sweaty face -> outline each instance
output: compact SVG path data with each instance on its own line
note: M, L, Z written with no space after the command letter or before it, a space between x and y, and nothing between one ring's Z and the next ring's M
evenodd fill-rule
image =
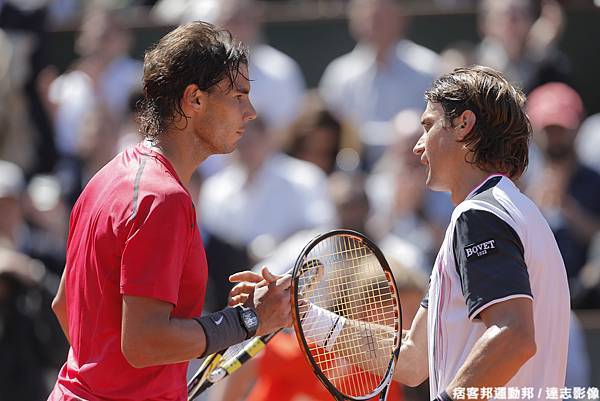
M230 153L235 149L245 130L247 122L256 118L256 113L249 99L250 85L248 78L248 70L246 65L241 65L235 81L232 86L226 77L210 90L206 99L206 111L203 118L196 123L196 130L199 139L212 154L225 154Z
M419 157L422 164L427 167L427 173L426 184L430 189L438 191L449 191L453 183L461 177L455 177L459 163L464 162L464 155L461 151L462 146L456 139L454 131L444 116L444 111L441 105L437 103L428 102L427 107L422 116L421 121L424 131L414 148L413 153Z

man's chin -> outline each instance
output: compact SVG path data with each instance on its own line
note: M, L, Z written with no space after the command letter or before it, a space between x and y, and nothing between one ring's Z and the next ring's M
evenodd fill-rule
M449 192L447 191L449 190L439 183L435 181L430 172L429 170L428 173L426 181L426 185L429 190L437 192Z

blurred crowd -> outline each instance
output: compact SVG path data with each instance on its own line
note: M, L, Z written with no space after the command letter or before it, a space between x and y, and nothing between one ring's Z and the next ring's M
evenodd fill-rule
M555 235L565 262L574 309L600 309L600 133L600 110L588 110L571 83L573 65L556 44L567 26L564 8L556 0L527 0L435 1L440 7L471 6L478 10L479 43L452 42L439 54L412 41L406 36L410 17L402 0L350 0L344 3L350 32L357 45L348 53L330 61L316 88L307 88L300 63L269 44L263 32L267 2L241 0L80 1L76 0L0 0L0 400L42 400L48 392L46 374L56 370L64 360L67 345L49 307L64 265L70 209L87 180L121 150L141 140L135 116L141 88L142 61L130 56L135 37L122 11L129 6L143 6L148 19L165 28L200 18L226 28L250 47L251 98L259 117L249 125L235 154L211 157L199 168L190 189L199 211L199 222L208 257L210 281L205 305L208 312L222 308L227 303L228 275L264 263L277 272L286 272L305 243L318 233L338 227L362 231L380 245L395 271L403 296L405 325L409 325L421 298L453 208L448 195L425 188L425 170L411 151L422 131L420 117L425 105L423 94L437 76L462 65L483 64L500 70L529 94L527 109L533 129L529 169L518 185L539 205ZM74 18L79 22L73 51L77 56L63 72L48 63L48 30ZM578 323L574 319L567 386L589 385L588 357ZM213 394L215 400L266 400L277 385L259 380L254 389L231 385ZM274 346L247 378L260 374L286 382L271 364L295 360L282 336L280 347ZM390 399L428 399L424 390L397 389ZM310 399L323 399L316 388Z

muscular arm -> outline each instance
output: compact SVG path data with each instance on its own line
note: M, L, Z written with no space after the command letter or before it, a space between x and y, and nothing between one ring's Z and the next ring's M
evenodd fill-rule
M65 288L65 284L66 268L61 278L60 284L57 293L54 298L52 302L52 309L56 316L58 320L62 330L70 345L70 339L68 331L67 309L66 300Z
M403 334L402 343L397 365L394 374L394 380L412 387L419 386L428 376L428 355L427 332L427 317L428 311L425 307L420 307L416 314L409 331Z
M377 374L382 374L388 369L389 355L381 355L382 350L391 350L395 336L392 328L388 326L347 319L344 323L342 330L330 348L338 357L342 357L364 370ZM423 382L428 376L427 341L427 309L422 307L417 313L410 330L402 332L402 342L397 365L394 372L394 380L401 382L410 386L416 386ZM309 333L315 331L308 329ZM319 326L323 327L321 322Z
M481 338L477 341L461 368L446 390L451 397L455 388L460 387L464 388L471 387L479 388L504 386L517 372L536 352L532 302L530 298L516 298L489 306L480 314L481 318L487 329Z
M122 318L121 349L128 362L136 368L181 362L196 358L204 352L206 345L204 330L195 320L170 317L173 305L155 299L124 295L122 303Z
M138 368L186 361L197 357L205 352L207 346L206 335L202 326L192 319L183 319L171 317L173 305L156 299L124 295L122 305L122 317L121 348L125 357L131 365ZM272 274L264 267L260 276L263 280L252 289L251 299L246 298L246 306L254 308L258 316L259 324L256 335L262 335L273 332L279 328L289 326L291 320L289 304L289 288L291 280L291 276L278 276Z

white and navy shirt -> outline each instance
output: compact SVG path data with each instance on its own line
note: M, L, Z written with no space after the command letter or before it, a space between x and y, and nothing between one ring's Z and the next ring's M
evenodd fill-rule
M454 378L475 344L487 329L479 314L490 305L519 297L532 298L537 352L506 385L506 387L534 387L534 398L546 399L546 387L564 387L566 367L570 308L569 293L564 264L552 232L537 207L521 193L511 180L503 176L495 175L488 178L455 208L432 272L429 291L422 305L428 308L428 338L430 389L432 398L445 389Z

